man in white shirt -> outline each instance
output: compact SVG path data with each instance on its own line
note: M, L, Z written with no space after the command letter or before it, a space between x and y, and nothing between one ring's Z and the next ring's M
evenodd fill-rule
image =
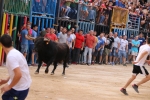
M120 39L118 37L118 33L116 31L114 34L114 39L113 48L110 54L111 57L113 57L113 62L110 61L110 64L114 65L116 60L117 60L118 54L119 49L117 48L120 48Z
M127 35L126 37L124 34L123 39L120 40L120 44L119 53L119 58L122 58L123 64L123 66L126 66L126 58L128 50L128 41L125 39L127 39Z
M59 34L58 39L59 43L66 43L67 41L67 33L66 35L67 29L65 28L64 27L62 33Z
M141 81L136 84L133 84L132 86L134 90L138 93L139 93L138 88L140 85L150 80L150 76L147 70L144 66L145 62L149 64L150 64L150 60L147 60L147 57L150 53L150 37L148 37L147 40L147 44L141 46L139 52L138 57L137 55L136 61L133 62L134 66L133 64L133 69L132 73L133 73L132 77L129 79L123 88L122 87L120 91L124 94L127 95L129 94L127 93L126 89L131 83L135 78L136 80L136 77L139 73L145 75L145 78L141 80Z
M5 34L6 35L4 35L0 38L0 42L3 48L3 49L7 56L6 61L6 67L8 70L9 77L5 80L0 79L0 85L7 84L1 88L1 92L3 93L2 98L2 100L15 100L13 99L21 100L25 100L26 96L27 98L28 92L31 84L31 80L32 81L30 76L29 71L28 65L24 56L17 50L13 48L12 44L12 40L10 36Z

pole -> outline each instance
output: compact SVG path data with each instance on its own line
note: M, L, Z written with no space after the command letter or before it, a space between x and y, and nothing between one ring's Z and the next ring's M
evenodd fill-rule
M3 12L3 10L4 0L0 0L0 22L2 22ZM2 23L0 23L0 32L2 28Z

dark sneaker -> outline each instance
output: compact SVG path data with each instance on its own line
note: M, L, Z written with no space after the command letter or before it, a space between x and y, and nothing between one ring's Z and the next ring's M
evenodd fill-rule
M138 93L139 93L138 88L139 87L135 84L131 86L133 87L133 89Z
M127 90L123 88L122 87L120 91L125 95L128 95L127 91L125 91Z
M81 65L86 65L86 63L82 63Z
M102 65L101 61L100 63L99 61L99 65Z
M123 66L128 66L125 64L123 64Z

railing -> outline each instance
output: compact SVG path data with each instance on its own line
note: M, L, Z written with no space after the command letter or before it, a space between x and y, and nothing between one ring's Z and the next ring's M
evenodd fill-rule
M30 0L4 0L4 12L5 12L13 14L25 15L29 15L30 13L30 3L31 5Z
M49 17L53 17L54 18L55 17L56 7L57 0L32 0L32 14L42 14L46 16L47 15L48 16L49 14Z

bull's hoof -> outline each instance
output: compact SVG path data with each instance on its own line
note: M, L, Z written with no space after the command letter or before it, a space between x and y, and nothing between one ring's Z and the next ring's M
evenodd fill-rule
M66 74L62 73L62 77L63 76Z
M54 75L54 73L51 73L51 75Z
M39 72L35 72L34 74L39 74Z
M48 74L49 70L45 70L45 74Z

